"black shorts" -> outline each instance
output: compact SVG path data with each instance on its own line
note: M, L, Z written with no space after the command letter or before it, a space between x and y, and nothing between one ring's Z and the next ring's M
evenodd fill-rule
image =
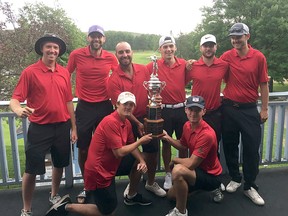
M196 174L196 180L195 185L189 185L189 193L194 191L196 190L200 190L211 191L220 187L221 182L220 181L220 177L209 174L205 172L201 169L200 168L196 168L195 170Z
M104 117L112 113L113 111L113 107L110 100L108 100L100 102L92 103L81 100L79 100L76 109L75 114L76 114L77 136L78 134L77 147L83 149L90 147L89 146L91 141L92 135L98 125Z
M117 198L115 183L115 179L113 179L110 186L103 188L99 188L90 192L93 197L94 201L97 206L97 207L101 213L101 214L106 215L110 214L114 212L116 208L118 203Z
M143 145L142 146L142 151L146 153L157 153L159 150L159 146L160 140L158 139L152 139L150 143ZM141 137L138 131L138 129L137 125L132 122L131 121L132 127L132 128L135 139ZM142 118L137 118L142 124L144 121L144 117L140 117Z
M116 173L116 177L117 176L129 175L133 166L134 165L136 160L132 154L129 154L123 157Z
M67 122L48 124L43 125L34 123L31 122L28 129L27 140L27 145L25 146L26 162L25 173L40 175L45 174L45 158L46 154L50 152L52 158L53 166L57 168L62 168L68 166L69 164L71 152L70 151L71 147L70 140L70 134L71 122L69 119Z
M174 132L178 140L179 139L180 139L182 135L183 129L183 125L188 121L187 116L185 112L185 108L183 107L175 109L169 108L163 108L162 111L162 117L164 120L164 125L163 127L170 136L172 136Z

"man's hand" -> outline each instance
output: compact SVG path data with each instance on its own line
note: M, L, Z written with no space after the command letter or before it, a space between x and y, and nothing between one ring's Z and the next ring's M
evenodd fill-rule
M145 135L140 138L139 140L141 144L141 145L149 143L152 139L152 133Z
M27 107L21 107L17 109L16 108L15 112L18 117L24 118L28 117L33 114L33 113L35 110L35 109Z
M137 164L137 171L144 173L146 173L148 169L146 164L144 161Z
M192 67L193 63L197 61L198 60L190 59L192 60L187 60L186 63L186 68L188 71L192 69Z
M268 109L264 110L262 108L260 112L261 122L264 123L267 121L268 117Z

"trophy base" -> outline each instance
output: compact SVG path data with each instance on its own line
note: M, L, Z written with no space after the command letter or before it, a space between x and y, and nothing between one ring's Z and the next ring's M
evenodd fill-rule
M144 123L145 133L148 134L152 133L152 137L155 138L159 138L165 135L163 132L163 126L164 120L162 119L152 120L145 118L144 119Z

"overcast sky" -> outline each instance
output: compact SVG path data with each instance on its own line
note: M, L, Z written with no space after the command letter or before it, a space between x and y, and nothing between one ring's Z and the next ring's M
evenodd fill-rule
M82 31L88 31L89 26L96 24L103 26L105 30L126 31L131 32L157 34L163 35L170 34L171 30L174 36L178 36L180 32L185 33L193 31L197 24L201 22L202 18L200 8L204 6L211 6L213 1L214 0L103 0L101 1L93 0L16 0L0 0L3 2L13 2L13 8L16 9L23 6L25 2L33 3L42 2L51 7L58 5L65 10L68 15Z

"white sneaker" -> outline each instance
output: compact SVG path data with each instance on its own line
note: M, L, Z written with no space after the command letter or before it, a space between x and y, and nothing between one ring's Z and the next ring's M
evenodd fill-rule
M170 172L167 172L165 177L165 181L163 186L165 190L169 190L172 186L172 177Z
M123 193L123 196L125 199L126 195L128 195L130 187L130 183L129 182L126 188Z
M50 191L49 202L49 203L51 206L55 204L60 200L61 200L61 196L58 194L57 194L52 197L51 198L51 193Z
M236 191L241 185L242 184L231 180L227 186L226 187L226 191L230 193L232 193Z
M145 189L150 191L154 193L156 195L160 197L165 197L166 195L166 191L161 188L157 183L158 182L154 182L152 185L148 185L148 181L146 181Z
M23 209L21 211L21 216L32 216L32 214L33 216L32 211L27 211Z
M188 216L188 211L186 208L186 212L184 214L180 213L178 209L175 207L174 209L170 210L168 214L165 216Z
M248 190L244 190L244 194L249 198L251 199L251 200L254 204L262 206L265 205L265 201L263 199L256 190L252 187Z

